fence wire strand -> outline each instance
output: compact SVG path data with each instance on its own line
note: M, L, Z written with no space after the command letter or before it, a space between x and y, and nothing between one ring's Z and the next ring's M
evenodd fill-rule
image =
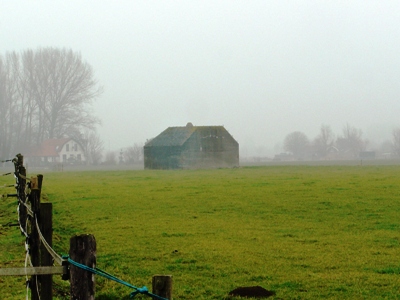
M49 245L43 236L41 232L36 218L36 227L38 231L40 238L40 239L50 255L52 256L54 261L61 266L63 261L62 257L56 253L54 249Z
M29 242L31 238L30 233L28 233L28 223L30 223L30 228L35 225L41 242L52 257L54 262L61 266L63 265L63 262L67 262L75 266L90 272L104 277L134 289L134 290L129 296L134 297L138 294L146 295L154 299L167 300L167 299L149 292L145 285L141 288L130 284L98 268L94 269L76 262L71 259L67 256L62 258L48 243L41 232L36 213L34 213L31 207L28 203L30 194L30 184L26 183L25 188L25 199L22 199L20 186L21 184L20 179L22 179L26 182L31 182L31 179L19 173L19 168L23 165L19 165L18 159L0 160L1 163L8 162L13 162L15 167L14 176L17 184L0 186L0 188L5 187L15 187L17 192L18 205L17 210L19 218L19 224L21 232L26 237L25 246L26 253L25 256L25 265L26 287L26 299L29 300L29 291L32 287L32 284L29 280L27 272L28 264L33 267L30 254L30 244ZM21 224L21 208L23 205L26 209L27 217L25 221L25 228L23 228L23 224ZM35 276L36 280L36 292L40 300L39 286L37 276ZM12 171L4 174L0 174L0 176L12 175ZM33 219L36 224L31 224Z

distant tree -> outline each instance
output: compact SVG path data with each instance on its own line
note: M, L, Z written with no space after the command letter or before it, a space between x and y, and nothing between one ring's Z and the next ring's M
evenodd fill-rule
M394 144L393 142L389 140L386 140L382 142L379 147L379 152L380 156L385 158L389 158L395 155Z
M130 164L132 164L136 162L139 162L143 160L143 146L139 146L141 145L135 143L133 146L126 148L126 150L124 152L124 159L125 163Z
M117 163L117 153L114 151L107 151L105 155L104 164L107 165L116 165Z
M395 156L400 157L400 128L395 128L392 133L392 140L393 148L393 152Z
M134 155L134 151L133 147L127 147L123 154L125 163L128 164L133 164L135 161Z
M294 157L299 158L297 159L303 158L308 154L309 146L309 141L307 137L304 133L297 131L296 131L287 135L284 140L284 150L289 152L293 154Z
M124 159L124 152L122 148L119 153L118 159L118 163L121 164L121 165L126 163Z
M322 125L320 129L320 133L319 134L314 140L312 144L314 153L315 153L317 157L322 158L326 157L329 151L329 149L333 147L335 140L335 138L332 130L330 126L326 125Z
M8 155L7 142L6 140L8 136L7 131L7 119L8 107L6 91L6 80L7 74L6 67L4 64L2 57L0 57L0 159L5 159Z
M16 152L20 142L18 129L20 126L20 119L19 115L22 115L20 102L18 98L18 92L17 81L19 76L18 71L15 66L15 57L11 55L8 55L4 58L0 57L0 157L6 157L10 156L12 152Z
M12 152L22 151L31 145L41 143L44 139L76 136L85 129L94 129L99 120L91 114L90 105L101 93L102 89L94 78L92 67L81 59L81 55L71 50L52 48L40 48L36 50L27 50L20 53L12 52L0 57L0 151L1 155L9 156Z
M22 53L22 58L24 62L31 61L37 67L32 70L33 74L29 83L43 119L41 121L43 128L38 129L44 138L56 138L68 135L72 132L84 128L93 129L98 120L91 115L89 109L88 105L94 99L100 95L102 90L94 79L92 67L83 61L80 54L76 53L71 50L52 48L41 48L34 52L29 50Z
M347 123L343 130L343 136L339 136L336 141L336 145L340 152L350 158L357 158L360 152L366 149L367 141L362 138L362 130L351 126Z
M86 130L82 138L78 140L84 145L85 153L85 155L89 164L96 165L100 164L102 159L102 153L104 148L103 143L96 131L90 130Z

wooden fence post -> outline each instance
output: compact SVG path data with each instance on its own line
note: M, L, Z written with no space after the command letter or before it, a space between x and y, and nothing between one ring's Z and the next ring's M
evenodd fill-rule
M52 203L41 203L40 208L40 222L39 226L42 234L44 238L50 247L52 247ZM39 276L41 287L40 291L42 292L40 296L41 300L52 300L52 275L42 275ZM46 248L42 242L40 249L41 255L41 266L53 266L53 259L51 255Z
M172 275L154 275L152 279L152 293L161 297L163 297L167 299L172 300Z
M18 176L18 185L17 187L18 191L17 192L19 196L19 201L26 202L25 188L26 184L26 170L24 166L23 165L23 157L20 153L17 156L17 164L15 164L15 175ZM19 203L19 223L23 230L26 232L27 213L27 209L24 205ZM22 231L21 234L23 234Z
M30 197L31 207L33 214L31 221L30 251L31 262L34 267L40 266L40 239L38 231L36 227L36 221L39 217L40 213L40 198L39 181L39 177L32 177L30 182L31 188ZM31 290L32 300L40 300L40 285L38 281L38 277L35 275L30 278L30 286ZM41 175L41 179L43 178Z
M71 300L90 300L94 299L95 291L95 278L94 274L71 264L70 267L70 286ZM74 236L70 238L70 244L69 257L74 261L94 269L96 265L96 241L93 235L86 234L82 235Z

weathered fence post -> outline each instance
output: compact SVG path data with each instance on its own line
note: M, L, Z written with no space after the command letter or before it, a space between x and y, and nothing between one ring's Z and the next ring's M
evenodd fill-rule
M25 190L26 182L26 170L24 166L23 165L23 157L21 154L17 154L17 162L15 165L15 174L18 178L18 184L17 189L18 189L17 193L19 197L18 201L26 202ZM22 229L26 232L27 212L26 208L23 204L19 203L18 207L19 211L19 223ZM23 234L22 231L21 234Z
M170 300L172 299L172 275L154 275L152 279L152 293L161 297L163 297Z
M36 177L32 177L30 183L31 190L29 198L30 198L32 213L33 211L33 216L31 222L30 250L31 262L34 267L40 266L40 239L38 231L36 227L36 221L40 216L40 192L41 182L43 178L42 174ZM32 300L40 300L40 286L37 275L31 276L30 283L32 298Z
M52 247L52 203L41 203L40 208L40 230L44 238L50 247ZM39 277L41 285L41 300L52 300L52 275L41 275ZM40 248L41 256L41 266L53 266L53 259L51 255L43 244L42 244Z
M70 286L71 300L90 300L94 299L95 291L95 278L94 274L70 264ZM69 257L74 261L94 269L96 265L96 241L93 235L86 234L74 236L70 239L70 244Z

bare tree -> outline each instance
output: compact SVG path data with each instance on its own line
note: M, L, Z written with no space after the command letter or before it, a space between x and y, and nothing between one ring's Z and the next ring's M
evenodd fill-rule
M81 55L72 51L73 50L50 48L42 48L33 53L29 50L22 53L24 62L27 64L33 59L34 65L36 66L31 77L30 87L40 110L40 126L39 130L41 138L56 138L69 135L73 132L83 128L93 129L98 120L90 114L89 104L101 94L102 90L93 76L93 71L90 65L82 61Z
M94 129L99 120L92 115L90 109L93 100L101 94L102 89L94 78L91 66L82 60L81 55L70 50L51 48L41 48L35 51L27 50L20 53L12 52L0 57L0 155L7 156L14 152L21 151L34 144L38 144L47 138L58 138L66 136L72 137L80 135L84 129Z
M314 152L317 157L322 158L326 157L329 151L333 146L335 141L335 138L332 130L330 126L326 125L321 125L320 132L318 136L314 139L313 144L313 148Z
M393 151L395 156L400 157L400 128L395 128L392 133L392 137Z
M367 141L362 138L362 130L361 130L347 124L343 129L343 136L337 137L336 143L337 147L341 153L349 158L357 158L360 152L366 149Z
M396 154L394 147L394 142L393 142L390 140L384 140L379 146L378 151L381 157L386 158L390 158L396 155L395 152ZM400 132L399 133L400 135ZM399 137L400 139L400 136ZM399 145L400 147L400 144Z
M83 138L82 136L79 140L82 144L84 146L86 159L89 164L96 165L100 164L102 159L102 153L104 149L103 142L100 138L96 131L88 130L87 129L84 133Z
M2 58L1 56L0 59L0 159L3 158L4 160L7 155L8 157L8 152L6 148L7 128L7 115L8 111L7 110L8 108L6 96L6 73L7 75L6 67Z
M21 111L20 99L18 97L18 93L17 80L19 76L18 69L15 67L17 60L15 56L8 54L5 59L0 57L0 151L2 156L9 156L11 152L17 151L17 146L20 141L20 135L18 130L20 127L20 120L19 116L22 112Z
M114 151L107 151L105 155L104 164L107 165L116 165L117 163L117 153Z
M289 134L285 137L284 144L284 150L292 153L294 157L298 158L299 159L305 158L309 150L309 141L307 137L304 133L297 131L296 131Z
M125 163L129 164L133 164L133 163L142 161L143 159L143 146L140 146L140 145L136 143L132 146L125 149L123 156L124 154L124 159Z

